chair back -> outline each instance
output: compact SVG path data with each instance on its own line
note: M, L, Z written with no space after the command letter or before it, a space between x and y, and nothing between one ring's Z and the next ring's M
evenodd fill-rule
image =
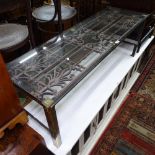
M2 14L12 11L17 10L15 9L25 8L27 21L28 28L29 32L29 36L32 47L35 47L35 43L33 34L32 25L32 15L31 8L31 4L30 0L0 0L0 14Z
M0 13L6 13L17 9L22 7L26 5L26 0L0 0Z
M58 25L59 33L61 34L63 30L62 26L62 22L61 9L61 0L53 0L54 11L54 15L53 15L52 19L51 19L48 21L45 22L47 23L56 22L54 21L57 16L58 18ZM44 32L44 31L47 32L47 31L39 27L40 30ZM50 3L49 5L51 5Z

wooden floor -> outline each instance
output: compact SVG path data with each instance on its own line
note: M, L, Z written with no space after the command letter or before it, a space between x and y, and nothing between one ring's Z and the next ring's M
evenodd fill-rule
M0 155L7 155L12 154L23 155L27 155L31 153L38 145L44 143L44 141L42 137L34 130L27 125L23 126L17 126L13 129L13 133L12 130L7 130L5 136L1 139L0 140Z

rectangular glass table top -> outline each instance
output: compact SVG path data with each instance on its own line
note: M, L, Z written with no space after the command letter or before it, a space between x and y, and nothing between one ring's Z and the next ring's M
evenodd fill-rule
M96 66L101 61L115 48L116 48L121 41L140 24L146 19L148 15L124 10L110 7L87 19L64 32L60 35L50 40L41 46L32 50L15 60L8 64L8 69L12 79L15 84L26 92L30 95L37 101L41 104L48 107L53 106L66 94Z

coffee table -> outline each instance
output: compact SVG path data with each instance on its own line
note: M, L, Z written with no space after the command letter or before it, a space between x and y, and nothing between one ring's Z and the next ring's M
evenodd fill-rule
M17 59L13 61L8 64L8 68L9 72L14 84L40 104L43 108L47 119L48 125L48 129L50 132L54 143L58 148L61 144L61 139L57 117L55 109L55 105L69 92L90 72L123 41L139 26L139 32L135 39L134 47L132 55L133 56L138 52L140 45L140 41L144 27L145 22L150 15L121 9L117 8L109 7L104 10L100 12L80 23L71 28L60 35L53 38L42 45L30 51ZM39 122L41 123L38 118L34 118Z

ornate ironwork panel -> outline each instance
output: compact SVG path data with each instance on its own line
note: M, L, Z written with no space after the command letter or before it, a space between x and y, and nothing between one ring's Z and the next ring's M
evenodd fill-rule
M143 14L110 7L100 12L93 16L78 24L66 31L62 34L50 40L41 46L37 48L32 50L14 61L8 64L8 69L13 80L15 84L24 90L39 101L44 104L46 100L52 100L48 106L54 105L82 79L101 61L116 47L128 35L140 24L147 18L147 15Z

